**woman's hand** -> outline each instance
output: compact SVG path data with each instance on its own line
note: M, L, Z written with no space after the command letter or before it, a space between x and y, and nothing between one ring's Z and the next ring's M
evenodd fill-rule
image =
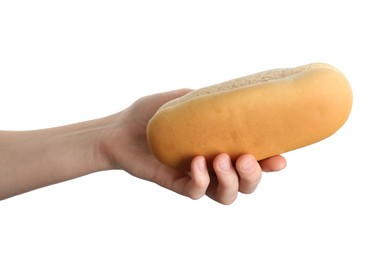
M153 95L140 98L126 110L112 116L112 127L107 129L102 142L101 149L110 164L110 168L122 169L135 176L155 183L182 195L197 199L205 195L223 204L231 204L236 199L238 192L250 194L255 190L261 179L262 171L277 171L285 168L286 162L282 156L276 156L257 162L251 154L245 154L239 157L234 166L227 154L220 154L213 160L213 174L208 171L205 158L201 156L193 158L190 172L182 172L168 167L159 162L150 151L146 136L146 128L149 120L156 112L160 106L169 101L190 92L187 88Z

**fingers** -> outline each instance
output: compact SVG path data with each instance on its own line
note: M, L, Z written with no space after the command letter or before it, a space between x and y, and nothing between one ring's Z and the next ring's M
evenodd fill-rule
M277 171L281 170L285 168L287 163L285 158L280 155L277 155L263 160L259 162L261 167L264 171L270 172L273 171Z
M205 194L210 182L210 177L208 173L205 158L200 156L196 156L192 161L191 168L191 172L187 173L182 172L168 167L155 160L155 164L154 166L149 163L150 167L155 168L150 171L151 173L140 178L143 178L149 180L159 185L175 192L184 196L189 197L193 199L198 199Z
M216 156L213 162L214 174L210 174L207 168L205 157L199 156L193 158L191 165L191 171L186 176L179 172L170 173L168 179L166 174L156 175L161 177L164 176L163 180L157 181L155 178L155 182L178 193L193 199L198 199L206 194L211 198L222 204L229 205L235 201L239 192L247 194L254 192L261 180L263 167L265 171L277 171L283 169L286 165L286 160L281 156L276 156L257 162L254 156L249 154L244 154L237 159L234 166L228 154L223 153Z
M188 184L187 191L187 196L193 199L198 199L204 195L205 194L210 182L210 177L208 172L205 158L201 156L197 156L192 160L190 176L190 180Z
M173 174L165 174L163 181L158 182L161 186L165 187L182 195L189 197L193 199L198 199L205 195L208 186L210 182L210 177L208 173L205 159L201 156L197 156L192 160L191 167L191 171L187 175L177 171Z
M236 162L236 167L240 178L239 185L239 191L246 194L250 194L250 193L254 192L260 182L262 175L262 169L257 161L253 155L246 154L239 157Z
M239 157L234 167L229 156L226 154L220 154L213 160L213 167L215 172L215 176L212 176L209 187L206 194L211 198L223 204L227 205L233 203L236 199L239 192L247 194L254 192L260 182L262 174L262 170L259 164L253 155L245 154Z
M229 156L226 154L220 154L213 160L213 165L215 172L216 177L213 178L207 193L209 197L223 204L227 205L233 203L237 197L239 185L239 180L236 172L233 166Z

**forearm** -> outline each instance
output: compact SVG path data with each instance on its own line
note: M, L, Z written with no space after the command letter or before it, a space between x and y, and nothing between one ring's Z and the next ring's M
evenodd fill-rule
M41 130L13 132L11 131L0 131L0 199L2 199L35 189L82 176L93 172L110 169L110 165L101 149L102 140L113 122L112 117L108 117L100 119L94 120L71 125Z

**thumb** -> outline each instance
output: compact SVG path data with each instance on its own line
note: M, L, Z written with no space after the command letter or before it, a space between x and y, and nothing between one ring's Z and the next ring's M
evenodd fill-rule
M167 92L159 93L148 96L143 97L139 99L130 106L126 111L131 111L131 112L140 124L144 126L162 105L176 98L177 98L182 96L192 91L189 89L180 89Z
M180 97L192 91L191 89L176 89L178 90L174 90L157 94L153 95L154 96L157 98L156 103L160 103L161 104L160 106L172 100Z
M154 94L150 96L146 97L150 100L148 100L151 106L151 110L157 111L158 109L159 108L166 103L172 100L180 97L192 91L191 89L176 89L178 90L174 90L166 92Z

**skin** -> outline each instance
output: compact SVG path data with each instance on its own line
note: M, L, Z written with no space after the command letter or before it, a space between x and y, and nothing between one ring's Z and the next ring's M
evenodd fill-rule
M238 158L234 166L227 154L219 154L213 161L213 173L208 172L205 158L200 155L193 158L190 172L181 172L168 167L162 164L154 157L149 148L146 137L146 127L149 120L162 104L190 92L187 88L153 95L140 98L129 107L121 112L99 119L53 128L29 131L0 131L0 199L4 199L39 188L104 170L121 169L136 177L153 182L177 193L193 199L198 199L206 195L218 202L226 205L234 202L239 192L247 194L254 192L260 181L263 171L277 171L283 169L286 165L286 160L279 155L257 162L251 154L244 154Z

